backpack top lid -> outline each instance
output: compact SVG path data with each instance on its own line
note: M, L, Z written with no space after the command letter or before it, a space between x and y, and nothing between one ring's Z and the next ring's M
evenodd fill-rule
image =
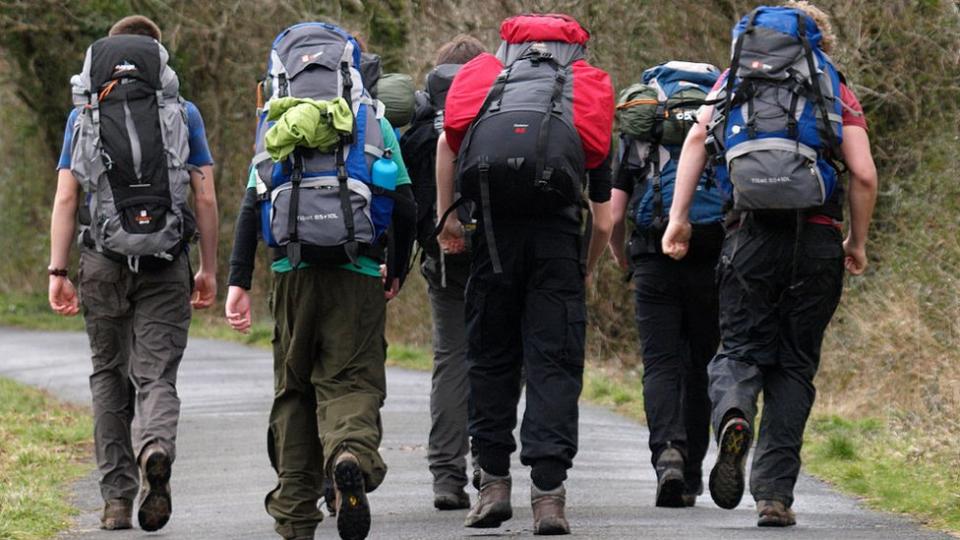
M447 93L458 71L462 68L463 64L439 64L426 75L426 90L431 106L437 111L444 110Z
M141 81L157 91L161 90L168 95L176 95L179 90L179 83L176 74L168 65L169 53L160 43L151 37L139 35L119 35L100 38L87 49L82 72L72 79L75 94L91 93L99 90L102 86L115 79L133 79Z
M807 14L797 9L781 6L760 6L742 18L734 27L732 31L733 42L735 43L738 37L752 27L758 27L767 29L794 37L799 37L800 31L800 21L803 21L806 36L812 48L818 49L822 40L822 35L814 20Z
M566 66L575 61L583 58L590 35L574 18L563 14L526 14L507 18L501 25L500 34L503 41L495 56L507 67L532 50L549 55L560 65Z
M642 75L641 79L644 84L651 84L654 80L664 95L660 98L668 98L680 90L693 85L705 87L707 92L715 84L720 75L720 70L711 64L680 61L669 61L645 70Z
M585 45L590 37L589 32L584 28L570 15L549 13L547 14L522 14L505 19L502 23L500 29L500 36L506 43L515 44L542 41L555 41L573 44Z

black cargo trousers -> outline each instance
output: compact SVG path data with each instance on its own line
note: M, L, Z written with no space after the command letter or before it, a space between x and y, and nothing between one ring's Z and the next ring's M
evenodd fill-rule
M529 224L501 223L495 229L495 240L502 266L502 274L494 273L482 226L474 233L471 272L466 291L467 357L470 391L475 411L470 420L470 432L482 469L494 475L508 475L511 453L517 449L513 434L517 419L517 406L521 393L521 367L526 375L526 406L520 432L522 446L521 463L532 467L532 479L540 489L551 489L564 480L578 448L578 402L582 387L586 311L584 275L580 259L581 239L578 235Z
M708 368L715 435L720 433L724 420L732 415L741 415L754 426L759 392L763 391L764 405L758 435L751 474L750 487L755 500L777 500L792 506L794 488L800 469L800 453L806 421L815 398L814 378L818 369L824 332L838 305L842 293L843 261L842 235L838 228L828 225L805 223L801 225L748 217L741 227L729 234L725 241L717 274L719 289L721 343L719 352Z
M662 451L671 446L680 451L685 460L685 477L689 491L696 492L701 484L702 462L709 446L710 414L711 408L708 393L707 366L716 353L719 340L717 294L714 277L719 243L709 253L676 261L657 253L644 254L633 258L637 324L643 361L643 388L645 412L650 433L649 443L654 467Z

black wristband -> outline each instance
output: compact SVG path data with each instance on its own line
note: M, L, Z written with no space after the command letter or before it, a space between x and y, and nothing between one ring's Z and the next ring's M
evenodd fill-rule
M65 277L68 275L68 269L48 267L48 273L50 276Z

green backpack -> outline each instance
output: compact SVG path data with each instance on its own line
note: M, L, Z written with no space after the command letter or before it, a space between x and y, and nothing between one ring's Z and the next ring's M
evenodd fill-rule
M696 121L697 110L705 101L712 82L716 80L718 73L716 68L707 64L673 61L648 69L643 73L642 82L633 84L621 93L617 107L621 132L641 142L657 143L669 146L682 145L688 131Z
M384 73L377 83L377 99L385 105L385 116L394 128L400 128L410 123L414 116L416 106L415 99L415 87L412 77L406 74L394 73Z

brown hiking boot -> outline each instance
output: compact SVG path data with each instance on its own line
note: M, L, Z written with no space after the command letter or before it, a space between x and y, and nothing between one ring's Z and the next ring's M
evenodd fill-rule
M131 500L120 498L106 500L101 518L101 529L108 530L122 530L132 528L132 517L133 505Z
M781 501L771 500L761 500L757 502L757 510L759 515L758 526L763 527L785 527L792 526L796 524L795 512Z
M165 526L169 519L172 511L171 493L169 484L171 473L171 459L165 450L157 444L150 444L142 453L140 458L141 490L139 498L138 521L142 529L149 532L158 530Z
M355 456L348 451L342 451L336 460L334 470L334 483L336 491L337 526L340 537L344 540L364 540L369 533L371 525L370 507L367 498L363 473Z
M480 492L476 503L469 513L465 521L465 526L472 528L494 528L499 527L501 523L512 518L511 494L512 482L510 476L495 476L481 470Z
M553 490L543 491L531 484L531 499L534 521L534 535L563 535L570 534L570 528L564 514L566 490L562 484Z

